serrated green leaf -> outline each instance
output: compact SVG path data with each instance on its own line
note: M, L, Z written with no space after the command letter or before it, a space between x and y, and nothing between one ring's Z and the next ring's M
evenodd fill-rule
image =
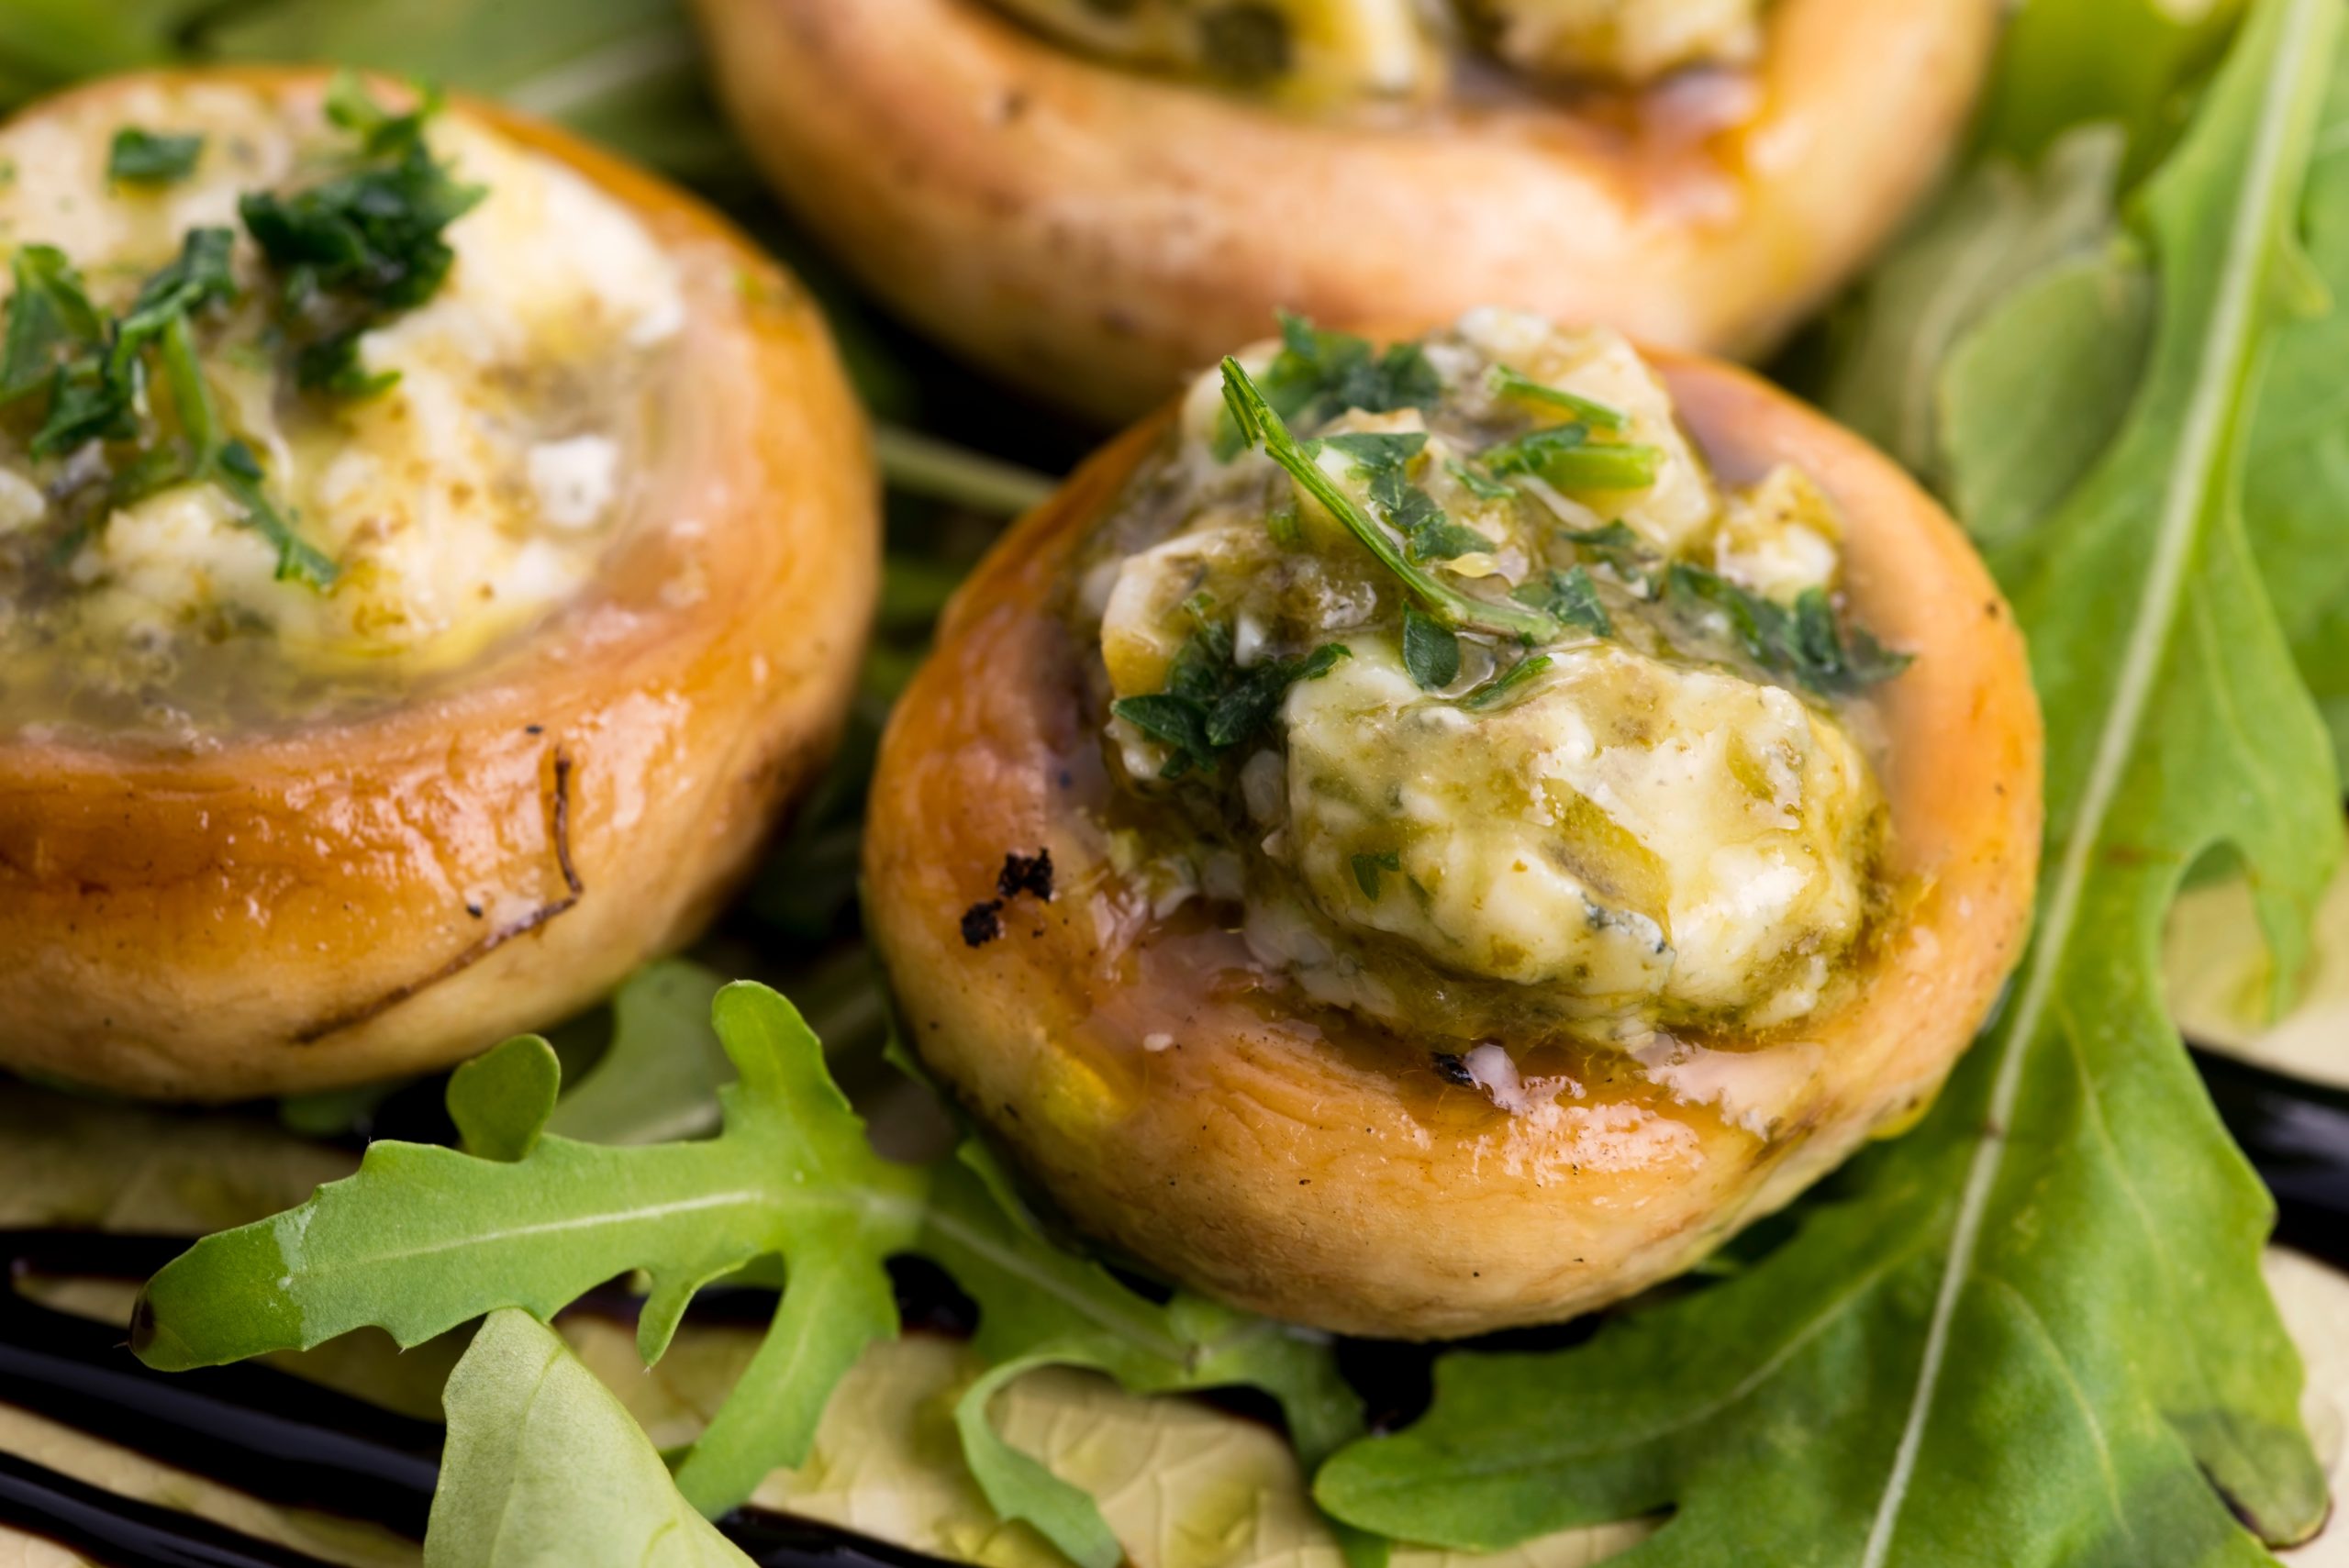
M2106 251L2117 229L2116 187L2125 140L2116 127L2098 125L2075 131L2057 141L2028 170L2006 156L1989 158L1964 174L1870 275L1847 327L1847 339L1821 400L1831 413L1921 475L1943 480L1944 410L1940 406L1945 365L1954 346L2013 291L2052 266ZM2110 438L2112 424L2088 429L2083 464ZM2000 428L2016 439L2046 436L2018 417ZM2018 376L2017 393L2035 397L2042 388ZM2135 365L2123 362L2118 372L2133 385Z
M1795 1561L1869 1568L1993 1562L2021 1568L2189 1568L2268 1561L2258 1541L2297 1541L2323 1522L2326 1491L2296 1410L2301 1368L2255 1269L2273 1208L2215 1117L2163 1010L2155 954L2162 924L2185 870L2220 844L2242 859L2280 964L2294 965L2341 835L2323 739L2249 558L2237 502L2243 395L2254 370L2342 16L2332 0L2264 0L2188 137L2144 192L2142 234L2163 281L2146 369L2116 440L2051 515L2021 528L1995 560L2029 633L2049 729L2049 850L2037 931L2009 1005L1917 1132L1862 1157L1781 1249L1722 1283L1622 1319L1583 1348L1552 1356L1446 1357L1431 1418L1402 1435L1349 1449L1322 1472L1318 1495L1340 1516L1410 1539L1489 1549L1559 1527L1672 1508L1671 1520L1627 1564Z
M538 1140L557 1098L561 1070L552 1048L539 1037L518 1037L462 1065L452 1073L446 1093L446 1103L465 1152L489 1161L512 1162L526 1158Z
M651 1443L622 1406L552 1331L523 1311L506 1309L490 1315L449 1381L444 1397L450 1430L424 1549L424 1568L750 1568L751 1561L685 1502Z
M792 1274L770 1341L778 1346L757 1399L733 1402L717 1418L679 1475L695 1501L715 1509L739 1499L712 1490L801 1455L823 1396L865 1342L896 1331L883 1261L918 1229L926 1174L879 1160L823 1066L820 1047L787 1001L747 983L718 994L714 1022L741 1079L720 1093L725 1130L709 1141L625 1150L542 1136L522 1159L500 1163L435 1147L384 1141L371 1146L359 1172L277 1218L206 1239L156 1276L143 1295L135 1341L149 1363L169 1369L217 1363L279 1349L303 1348L371 1323L409 1345L498 1307L518 1307L543 1319L595 1285L635 1269L652 1283L640 1330L646 1359L657 1358L693 1290L758 1258L780 1256ZM807 1338L801 1318L827 1303L822 1335Z
M732 1064L710 1024L713 1002L723 983L711 971L684 960L663 960L636 972L613 997L611 1045L583 1078L560 1099L546 1124L550 1132L587 1142L635 1144L693 1137L717 1126L719 1090L735 1077Z
M983 1309L975 1348L991 1365L1078 1364L1105 1372L1138 1392L1253 1384L1280 1400L1303 1451L1318 1458L1358 1429L1360 1417L1321 1343L1202 1303L1153 1303L1049 1239L1029 1219L1000 1171L974 1146L931 1168L883 1161L826 1070L820 1046L789 1003L763 986L738 983L717 993L712 1020L740 1077L718 1092L723 1128L709 1140L611 1149L539 1130L556 1086L553 1052L535 1039L511 1043L462 1070L451 1083L451 1109L471 1141L505 1160L388 1140L372 1145L357 1173L277 1218L205 1239L149 1282L134 1329L134 1347L153 1366L179 1369L315 1344L368 1324L409 1345L495 1309L518 1307L542 1320L588 1289L630 1271L650 1279L638 1325L639 1354L648 1365L665 1351L694 1294L717 1278L781 1258L784 1287L775 1316L739 1384L676 1467L676 1487L706 1514L739 1504L773 1469L802 1462L831 1389L869 1344L895 1335L897 1317L885 1262L894 1253L919 1251L945 1266ZM1003 1517L1032 1519L1071 1555L1098 1560L1105 1529L1091 1500L1040 1467L1000 1453L981 1397L964 1422L975 1474Z

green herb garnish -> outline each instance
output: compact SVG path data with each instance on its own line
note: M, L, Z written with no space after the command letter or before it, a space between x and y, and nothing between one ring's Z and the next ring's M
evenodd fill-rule
M1316 446L1340 450L1355 460L1356 472L1366 480L1370 499L1380 518L1404 537L1408 550L1417 561L1444 561L1492 550L1494 541L1475 530L1452 521L1431 496L1408 478L1408 462L1423 450L1428 437L1422 432L1368 433L1349 431L1319 439Z
M1268 455L1304 490L1350 530L1431 613L1453 627L1472 627L1539 643L1555 638L1559 627L1549 616L1517 605L1481 600L1441 581L1410 558L1315 461L1311 451L1298 443L1238 361L1228 357L1222 362L1222 390L1228 408L1248 446L1262 442Z
M1592 428L1616 433L1628 426L1628 415L1611 406L1533 380L1505 365L1494 365L1487 381L1495 394L1564 409Z
M305 1347L372 1324L409 1346L497 1309L518 1307L541 1322L603 1281L640 1270L650 1284L636 1337L648 1365L665 1352L693 1296L729 1274L782 1286L771 1329L731 1394L674 1467L675 1486L706 1517L737 1505L774 1468L804 1462L831 1391L870 1343L898 1332L887 1259L915 1251L942 1265L981 1307L971 1352L979 1374L957 1395L952 1422L972 1476L1001 1518L1030 1522L1082 1568L1117 1568L1123 1554L1090 1497L1005 1443L987 1416L992 1396L1021 1373L1048 1364L1090 1367L1139 1392L1252 1385L1276 1400L1308 1465L1362 1427L1327 1348L1206 1300L1148 1298L1047 1238L1019 1207L1003 1173L975 1143L924 1166L882 1159L827 1070L820 1043L791 1004L763 986L739 983L718 991L711 1017L739 1080L720 1092L722 1129L712 1138L630 1148L591 1145L546 1131L562 1073L545 1040L519 1038L457 1070L447 1100L466 1150L379 1140L352 1177L328 1184L291 1213L201 1240L150 1281L133 1321L133 1349L152 1367L179 1370ZM471 1446L451 1451L458 1498L477 1501L497 1467ZM493 1358L546 1342L507 1316L484 1329ZM495 1405L473 1376L451 1385L456 1411ZM564 1407L600 1425L597 1402L583 1396Z
M2028 513L1992 561L2029 638L2049 736L2046 849L2035 929L2007 1000L1916 1129L1863 1152L1726 1279L1615 1314L1588 1343L1560 1351L1453 1353L1439 1360L1427 1418L1341 1454L1318 1474L1315 1496L1346 1519L1431 1546L1497 1552L1553 1530L1627 1518L1664 1521L1634 1551L1645 1568L1802 1562L1901 1568L1961 1562L2177 1568L2269 1562L2266 1546L2303 1542L2327 1519L2326 1479L2300 1418L2304 1369L2260 1275L2276 1206L2221 1124L2165 1008L2156 943L2187 869L2221 855L2249 874L2277 977L2296 973L2342 841L2339 784L2321 722L2261 584L2254 541L2319 569L2339 552L2339 528L2309 531L2296 547L2246 537L2241 504L2251 394L2278 318L2308 214L2337 211L2343 186L2307 190L2321 109L2338 120L2343 9L2332 0L2256 0L2183 138L2127 206L2137 232L2088 264L2158 262L2149 333L2095 328L2064 353L2130 366L2113 438ZM2079 369L2054 364L2041 300L1976 343L1987 393ZM2110 52L2113 12L2084 5L2033 10ZM2005 444L1960 457L1972 469L2057 459Z
M1807 588L1788 606L1745 589L1713 572L1684 562L1672 564L1665 578L1667 595L1698 602L1718 613L1748 655L1765 670L1792 678L1822 695L1848 695L1897 675L1912 662L1912 656L1886 649L1865 629L1854 628L1845 634L1823 589Z
M1495 475L1531 474L1565 491L1619 491L1646 488L1655 482L1664 454L1654 447L1639 444L1593 442L1589 425L1575 422L1537 429L1486 449L1479 456Z
M1267 366L1260 386L1265 399L1285 418L1313 423L1350 409L1379 414L1408 406L1431 408L1443 394L1442 381L1419 344L1402 341L1375 353L1370 341L1352 334L1316 328L1309 320L1285 311L1278 314L1283 348ZM1213 447L1218 456L1227 461L1248 444L1241 427L1228 417L1219 428Z
M1367 898L1376 901L1380 895L1380 872L1400 873L1399 851L1388 851L1378 853L1355 853L1351 858L1351 868L1357 884Z
M1440 621L1412 606L1405 608L1401 643L1404 664L1421 690L1434 690L1448 685L1457 678L1461 659L1458 637Z
M458 183L432 154L424 134L425 124L440 106L437 96L427 94L411 111L395 115L377 105L355 74L339 76L326 104L329 120L361 139L361 166L290 195L263 190L246 194L239 205L245 226L284 284L283 328L294 348L297 384L338 395L365 395L384 389L395 377L364 373L355 348L359 336L425 301L440 287L455 258L444 231L486 195L484 187Z
M1512 486L1478 472L1471 465L1456 461L1447 462L1447 469L1453 478L1478 498L1487 500L1513 500L1518 494Z
M1601 638L1613 636L1613 621L1598 596L1597 587L1585 567L1577 565L1564 573L1553 570L1519 586L1511 595L1520 602L1541 608L1564 625L1581 628Z
M117 182L145 184L165 184L183 180L194 172L206 141L203 136L158 133L128 125L117 130L111 142L107 164L107 177Z
M1492 707L1552 666L1553 660L1548 654L1536 654L1521 659L1502 675L1470 693L1462 699L1461 706L1466 709L1480 711Z
M29 244L19 248L10 261L14 287L7 307L5 343L0 345L0 401L13 402L50 384L62 354L84 355L103 344L107 324L88 297L82 278L62 251L48 245Z
M1111 705L1112 712L1171 750L1161 776L1176 779L1195 769L1215 769L1224 752L1254 738L1272 719L1286 692L1297 681L1321 678L1350 652L1342 644L1323 644L1300 660L1264 662L1242 671L1234 663L1230 631L1219 623L1204 622L1170 663L1167 688L1160 693L1119 699Z

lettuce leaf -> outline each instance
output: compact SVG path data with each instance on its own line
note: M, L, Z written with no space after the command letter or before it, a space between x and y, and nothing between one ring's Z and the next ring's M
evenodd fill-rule
M1453 1354L1440 1362L1432 1413L1404 1434L1348 1448L1320 1473L1317 1495L1338 1516L1405 1539L1493 1549L1553 1528L1674 1508L1669 1523L1626 1561L1649 1565L1753 1560L1888 1565L1993 1561L2025 1568L2254 1563L2323 1523L2326 1488L2296 1410L2301 1369L2254 1267L2273 1208L2213 1113L2163 1010L2156 956L2162 923L2186 870L2221 846L2249 869L2267 940L2291 973L2342 836L2324 736L2252 560L2238 503L2245 393L2292 265L2288 240L2342 17L2332 0L2262 0L2186 138L2141 193L2138 232L2161 282L2143 370L2114 440L2045 516L2020 522L1993 557L2031 639L2050 736L2048 854L2036 934L2009 1004L1918 1131L1858 1161L1780 1250L1725 1283L1625 1317L1582 1348L1549 1356Z
M964 1397L959 1418L965 1461L998 1514L1031 1522L1085 1568L1114 1568L1124 1553L1091 1499L999 1439L988 1418L989 1400L1017 1375L1047 1364L1086 1365L1149 1392L1249 1383L1274 1396L1307 1453L1326 1453L1359 1429L1359 1417L1321 1341L1180 1296L1156 1303L1042 1237L975 1150L922 1167L883 1160L826 1070L819 1043L790 1004L765 987L742 982L717 993L712 1018L739 1079L720 1091L722 1129L711 1140L616 1149L548 1133L561 1068L545 1041L523 1037L460 1069L449 1084L450 1109L469 1151L386 1140L371 1145L357 1173L278 1217L206 1238L150 1281L134 1322L133 1346L151 1366L177 1370L313 1345L371 1324L408 1346L499 1308L518 1307L542 1320L603 1281L640 1270L650 1293L639 1318L639 1352L649 1365L664 1352L694 1293L719 1277L782 1263L783 1292L774 1319L740 1383L677 1464L676 1485L705 1514L739 1504L772 1469L804 1462L831 1390L867 1348L897 1331L887 1258L919 1251L946 1266L982 1309L976 1346L991 1368Z

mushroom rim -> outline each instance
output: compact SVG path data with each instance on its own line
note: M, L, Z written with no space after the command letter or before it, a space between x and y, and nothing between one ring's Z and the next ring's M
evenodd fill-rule
M1438 1115L1408 1101L1429 1057L1403 1030L1360 1025L1387 1045L1384 1062L1363 1062L1312 1037L1208 1025L1196 989L1168 990L1120 957L1121 983L1055 961L1069 951L1043 912L1014 906L1024 929L972 950L942 935L934 864L952 888L974 887L1009 845L957 840L958 822L922 810L921 751L940 728L968 726L982 699L956 693L958 655L976 638L987 646L996 680L1063 679L1072 672L1020 662L1022 646L1044 661L1082 642L1005 631L1012 621L1052 613L1034 602L1164 433L1165 414L1115 440L1007 538L949 607L933 656L893 716L875 780L864 873L874 934L917 1047L954 1093L1017 1151L1084 1229L1237 1305L1341 1331L1437 1337L1557 1319L1677 1272L1733 1228L1781 1206L1872 1134L1920 1112L1976 1032L2022 949L2039 856L2041 731L2019 633L1980 562L1940 507L1862 440L1740 370L1680 356L1653 354L1701 448L1727 473L1777 459L1835 458L1811 471L1847 508L1856 614L1896 642L1920 642L1920 695L1881 698L1905 765L1885 780L1901 852L1926 855L1920 895L1896 917L1854 988L1810 1036L1853 1056L1823 1069L1785 1131L1753 1139L1715 1110L1652 1085L1630 1100L1661 1101L1705 1150L1745 1160L1740 1171L1706 1173L1720 1205L1708 1209L1694 1165L1673 1227L1620 1258L1620 1277L1592 1283L1497 1267L1440 1303L1385 1282L1349 1300L1348 1237L1324 1230L1344 1208L1316 1209L1323 1163L1399 1162L1398 1186L1446 1194L1459 1187L1536 1218L1575 1203L1573 1183L1520 1183L1473 1164L1510 1119L1478 1093ZM1142 1186L1154 1140L1187 1140L1189 1115L1145 1099L1096 1127L1068 1110L1072 1083L1113 1075L1061 1032L1093 1029L1108 989L1128 989L1119 1038L1161 1027L1222 1065L1174 1069L1193 1095L1231 1093L1253 1097L1228 1146L1287 1149L1312 1184L1264 1170L1185 1170L1185 1189ZM1015 781L1019 799L997 815L1061 849L1070 816L1097 802L1098 777L1072 789ZM1036 740L953 729L983 767L1015 779ZM1946 579L1893 576L1889 557L1951 569ZM1286 1247L1301 1262L1293 1280L1251 1255ZM1167 928L1143 921L1126 951L1152 951ZM1357 1194L1347 1224L1375 1229L1382 1220ZM1894 615L1900 598L1929 600L1925 614ZM1047 705L1032 686L1009 713ZM1896 509L1854 506L1854 489ZM1118 1139L1112 1169L1090 1160ZM1438 1229L1456 1212L1419 1217Z
M7 1065L102 1087L209 1099L327 1087L440 1065L495 1040L450 1036L448 990L541 1027L586 1000L579 978L519 938L546 935L581 973L657 955L696 929L839 736L878 592L879 532L869 437L820 315L798 282L697 198L555 127L463 95L448 110L577 175L626 210L677 267L686 321L658 374L726 381L748 411L673 423L643 459L643 482L595 573L571 595L481 655L365 706L309 719L228 728L200 747L93 731L0 736L0 879L55 922L0 919L0 945L17 955L0 1016L48 1019L53 1040L12 1045ZM339 895L351 942L397 968L358 995L307 949L277 952L277 1010L197 930L207 919L249 926L330 947L311 906ZM674 887L638 909L618 899L574 930L592 892L614 887L584 865L625 862L635 853L622 840L677 808L624 798L664 768L707 822L669 824ZM240 64L133 72L93 81L30 103L10 120L150 86L229 85L276 96L323 95L331 70ZM427 886L486 856L515 890L544 884L525 910L465 908L472 919L410 919ZM690 605L629 590L630 573L687 559L709 564L706 595ZM166 1036L173 1015L225 997L269 1024L242 1043L192 1017ZM785 476L782 461L740 435L763 429L804 459L787 506L755 499ZM62 991L67 1017L27 1011Z
M1288 112L1200 83L1152 76L1066 49L975 0L874 0L849 12L808 0L698 0L725 103L770 180L885 297L974 357L1081 413L1138 415L1276 305L1348 328L1393 313L1447 317L1475 302L1513 305L1562 318L1604 319L1650 341L1748 357L1779 339L1887 238L1956 147L2003 15L1994 0L1778 0L1767 15L1751 118L1685 142L1602 131L1557 101L1329 118ZM1360 235L1445 235L1441 266L1402 239L1355 243ZM1282 239L1284 221L1331 237L1317 246ZM936 265L947 240L970 255ZM821 84L821 111L796 88Z

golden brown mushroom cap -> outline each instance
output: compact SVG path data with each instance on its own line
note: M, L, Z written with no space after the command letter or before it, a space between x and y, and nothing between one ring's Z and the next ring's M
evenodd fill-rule
M1314 119L1186 83L1152 80L1075 55L968 0L699 0L723 98L769 177L853 271L907 317L985 365L1065 406L1112 420L1135 417L1286 306L1331 326L1451 318L1475 304L1506 304L1559 319L1599 321L1660 345L1742 357L1764 351L1841 284L1899 222L1960 135L1995 36L1999 0L1775 0L1753 74L1662 83L1609 122L1570 101L1522 94ZM1727 129L1704 128L1722 102L1742 112Z
M144 742L0 737L0 1068L128 1093L215 1101L323 1088L439 1067L590 1003L646 958L696 932L838 736L878 584L878 523L866 432L818 312L797 285L717 217L673 188L554 129L476 102L451 106L572 169L625 206L676 261L687 306L665 430L643 505L587 588L514 647L391 709L244 735L197 751ZM243 70L109 79L24 112L198 76L317 98L322 72ZM662 594L684 568L701 582L697 600Z
M1057 607L1076 548L1165 431L1156 419L1110 445L1000 544L950 609L935 651L892 718L873 793L865 865L870 923L920 1055L1085 1229L1187 1284L1249 1308L1342 1332L1432 1339L1560 1319L1680 1272L1741 1226L1783 1204L1876 1132L1906 1123L1936 1091L2021 953L2039 851L2042 735L2021 639L1989 576L1948 517L1886 459L1849 432L1746 373L1709 361L1663 356L1664 378L1705 455L1733 484L1790 462L1818 479L1847 519L1845 576L1854 617L1916 660L1876 695L1887 740L1888 877L1909 892L1860 955L1848 1001L1811 1018L1799 1035L1708 1059L1721 1073L1760 1074L1785 1106L1767 1137L1658 1084L1605 1047L1520 1064L1574 1077L1584 1092L1515 1116L1435 1070L1430 1043L1268 987L1240 939L1188 906L1162 920L1112 867L1102 814L1110 788L1081 672L1089 651ZM1051 851L1056 896L1005 902L996 940L968 945L958 919L974 902L993 899L1005 854Z

